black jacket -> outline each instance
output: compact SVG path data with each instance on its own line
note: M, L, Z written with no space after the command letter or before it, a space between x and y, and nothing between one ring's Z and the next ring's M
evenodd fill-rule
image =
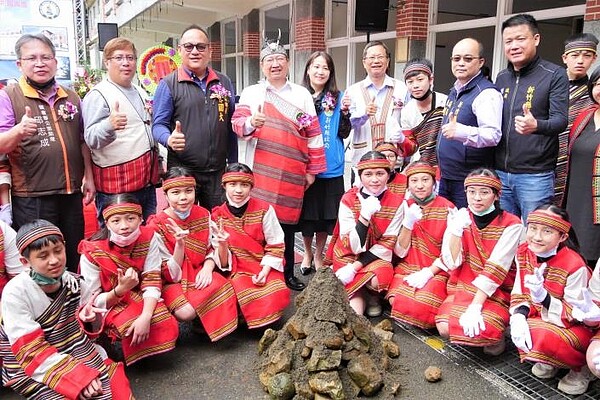
M540 173L554 170L558 153L558 135L566 128L568 121L568 110L569 82L565 69L536 56L531 63L518 71L514 70L512 64L498 74L496 84L503 96L502 138L495 151L495 168L510 173ZM523 135L516 132L514 124L514 116L523 115L523 105L528 102L531 114L536 118L539 129L531 134Z

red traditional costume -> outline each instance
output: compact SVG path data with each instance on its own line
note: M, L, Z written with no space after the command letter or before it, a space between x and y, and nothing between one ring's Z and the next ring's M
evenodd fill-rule
M334 272L348 264L356 261L360 253L369 251L378 258L358 271L352 282L348 283L345 287L350 297L362 287L371 281L374 276L378 278L379 287L373 289L380 292L388 289L393 277L393 268L391 262L392 254L399 230L403 215L401 205L404 197L385 190L379 197L381 209L372 216L368 228L366 242L362 245L356 229L361 207L361 203L357 196L361 196L360 189L353 187L343 195L340 207L338 221L334 230L334 234L328 248L327 258L332 261Z
M448 288L448 297L440 307L436 322L448 322L450 339L454 343L476 346L496 345L502 338L509 319L510 292L513 286L515 275L514 258L523 227L519 218L502 210L484 229L479 229L474 220L473 214L469 211L472 223L463 231L461 252L456 259L452 259L446 235L450 235L447 229L442 246L442 263L451 270ZM479 288L488 296L483 305L481 313L485 324L485 330L475 337L468 337L459 323L459 318L471 303Z
M284 236L274 211L270 205L258 199L250 198L245 211L241 217L237 217L231 212L227 203L214 208L212 214L212 219L222 225L226 232L230 235L228 240L230 256L231 273L230 280L235 290L240 308L249 328L256 328L270 324L281 318L284 310L288 305L290 300L290 291L284 283L283 268ZM269 265L271 269L264 285L258 286L252 282L252 277L260 273L264 265Z
M3 289L9 280L20 273L23 269L23 266L20 260L20 255L18 250L15 245L16 232L7 224L3 221L0 221L0 299L2 296ZM1 365L1 358L0 360L0 367Z
M137 271L140 283L121 298L108 312L105 317L105 331L112 340L121 340L125 360L128 365L146 357L173 350L178 334L178 324L162 301L158 301L151 320L148 340L134 346L131 345L132 336L124 336L132 324L142 313L145 297L160 299L161 283L159 247L160 239L150 227L140 226L141 234L133 244L124 247L117 246L107 239L81 242L78 249L81 254L80 267L82 275L94 291L100 288L103 292L96 298L95 305L101 308L106 308L106 295L118 285L118 271L125 273L128 268L133 268Z
M415 223L411 236L410 248L399 264L394 269L394 277L389 289L387 297L395 296L391 314L394 319L426 329L434 328L436 315L440 306L447 296L446 288L448 279L448 273L444 271L438 273L426 283L422 289L417 289L409 285L403 279L411 274L434 264L439 266L441 263L440 256L443 236L446 228L448 210L455 207L451 202L440 196L436 196L432 201L422 207L423 216L420 221ZM415 203L415 199L409 199L408 205Z
M148 225L158 232L167 248L168 255L172 255L175 247L175 238L167 226L168 220L172 218L181 229L189 230L189 234L185 238L185 254L182 266L176 265L173 259L163 259L162 266L162 276L164 280L162 296L169 310L173 312L187 303L192 305L201 321L204 328L212 341L218 340L234 331L237 327L237 309L234 291L232 286L225 277L216 271L212 272L212 281L208 286L201 289L195 289L196 276L202 268L207 254L211 251L209 222L210 218L209 212L202 207L194 205L189 216L184 220L169 216L164 211L150 218Z
M304 99L289 99L281 96L269 87L260 84L246 88L242 94L244 101L237 106L232 119L233 128L238 135L250 141L248 146L246 163L252 168L254 175L254 185L252 196L267 202L273 206L281 224L297 224L301 212L307 174L315 175L326 170L326 164L319 122L316 116L310 95L304 88L298 95L308 94L307 104L313 109L309 114L307 109L301 109L296 104ZM258 102L263 98L262 112L266 115L265 125L248 135L244 132L246 121L252 114L251 109L255 104L245 104L246 101ZM292 96L297 85L289 83Z
M407 178L405 174L396 172L392 177L387 183L387 187L390 192L403 196L405 194L407 187Z
M520 306L525 306L530 309L526 319L530 329L532 348L527 354L519 350L521 361L527 360L551 365L560 368L567 368L579 371L586 363L586 351L594 332L582 323L577 322L571 315L572 306L571 302L578 300L581 296L582 289L587 287L591 275L591 271L581 256L571 249L565 246L559 249L556 255L545 261L547 266L544 271L544 287L550 296L550 304L547 309L540 304L532 302L529 291L523 284L525 275L534 274L534 268L541 267L537 257L528 247L528 243L524 243L519 246L516 259L517 263L517 274L511 298L511 314ZM533 212L528 220L530 223Z

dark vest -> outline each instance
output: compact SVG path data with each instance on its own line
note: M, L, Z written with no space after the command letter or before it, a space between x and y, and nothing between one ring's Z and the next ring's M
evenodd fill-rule
M459 141L444 138L440 131L438 137L437 154L442 178L454 180L464 180L470 171L476 168L486 166L492 166L494 161L494 147L477 148L466 146ZM442 125L449 122L450 115L457 113L457 122L464 125L473 126L478 126L477 117L472 110L472 104L476 97L484 90L488 89L497 90L495 86L480 74L467 84L467 85L458 95L455 88L452 88L446 102Z
M184 152L175 152L168 148L168 166L183 166L194 172L212 172L224 169L226 162L228 151L230 119L233 111L221 101L210 97L212 86L220 83L229 90L231 86L229 79L224 75L210 69L207 81L207 91L205 95L200 86L179 69L164 78L172 96L173 104L173 113L171 121L171 132L175 127L175 122L180 121L186 142Z
M39 97L38 92L21 79L18 84L10 85L4 89L9 96L16 122L20 121L25 113L25 106L29 106L32 111L32 115L37 121L38 133L21 141L19 145L9 154L11 168L12 182L11 193L19 197L34 197L57 194L68 194L80 192L84 169L81 146L83 142L82 136L83 128L80 101L79 97L72 91L59 87L53 107ZM60 108L70 101L78 109L72 120L66 120L60 116Z

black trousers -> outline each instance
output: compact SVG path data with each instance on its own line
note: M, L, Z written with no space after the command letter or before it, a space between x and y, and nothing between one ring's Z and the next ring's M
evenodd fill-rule
M299 229L297 224L292 225L290 224L280 224L284 232L284 246L285 244L284 257L285 262L284 271L284 275L286 278L294 275L295 253L294 249L295 239L295 234Z
M83 197L81 193L73 193L75 194L53 195L49 195L37 197L22 197L12 196L13 228L18 231L21 226L36 219L44 219L56 225L62 232L65 240L67 263L67 269L72 272L78 272L79 256L77 249L80 242L84 236Z

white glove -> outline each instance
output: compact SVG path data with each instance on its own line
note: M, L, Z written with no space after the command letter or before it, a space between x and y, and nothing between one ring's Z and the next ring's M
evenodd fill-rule
M405 136L402 130L398 129L396 132L392 132L387 140L388 141L392 143L403 143L405 140Z
M414 229L414 224L422 219L423 215L422 209L415 203L409 206L405 200L402 204L403 212L404 217L401 225L410 230Z
M525 316L519 313L516 313L510 317L510 328L511 338L516 347L523 352L527 353L531 350L532 344L530 329Z
M69 288L71 292L75 294L79 292L80 288L80 286L78 280L72 274L67 271L65 271L62 276L63 284L64 282L65 286Z
M411 273L403 279L408 285L417 289L422 289L426 284L434 275L429 267L425 267L419 271Z
M353 281L354 278L356 274L356 272L352 263L351 265L350 263L345 266L341 268L335 273L336 277L340 280L343 285L346 285Z
M481 312L482 308L482 305L476 304L470 304L467 308L465 312L460 316L459 321L460 326L462 327L465 335L471 337L471 338L479 335L481 331L485 331L485 323Z
M582 292L583 300L572 301L573 308L571 314L573 318L581 322L587 323L588 322L600 322L600 307L597 306L592 299L588 289L583 287Z
M0 220L6 222L9 226L12 225L12 207L11 203L6 203L8 204L1 205L0 208Z
M361 193L357 193L357 197L358 197L361 205L360 216L362 216L365 220L369 221L373 215L381 209L381 205L379 199L374 196L370 196L364 199Z
M454 236L462 237L464 229L471 225L471 218L467 209L466 208L462 208L457 211L454 209L450 209L448 214L447 221L447 228L451 234L456 235Z
M544 287L544 280L543 274L547 266L547 263L542 263L539 268L534 268L534 274L528 274L524 276L524 286L529 289L532 301L535 303L542 303L547 295L547 291Z
M596 373L600 373L600 349L596 349L592 357L592 362L594 365L596 371L594 372Z

